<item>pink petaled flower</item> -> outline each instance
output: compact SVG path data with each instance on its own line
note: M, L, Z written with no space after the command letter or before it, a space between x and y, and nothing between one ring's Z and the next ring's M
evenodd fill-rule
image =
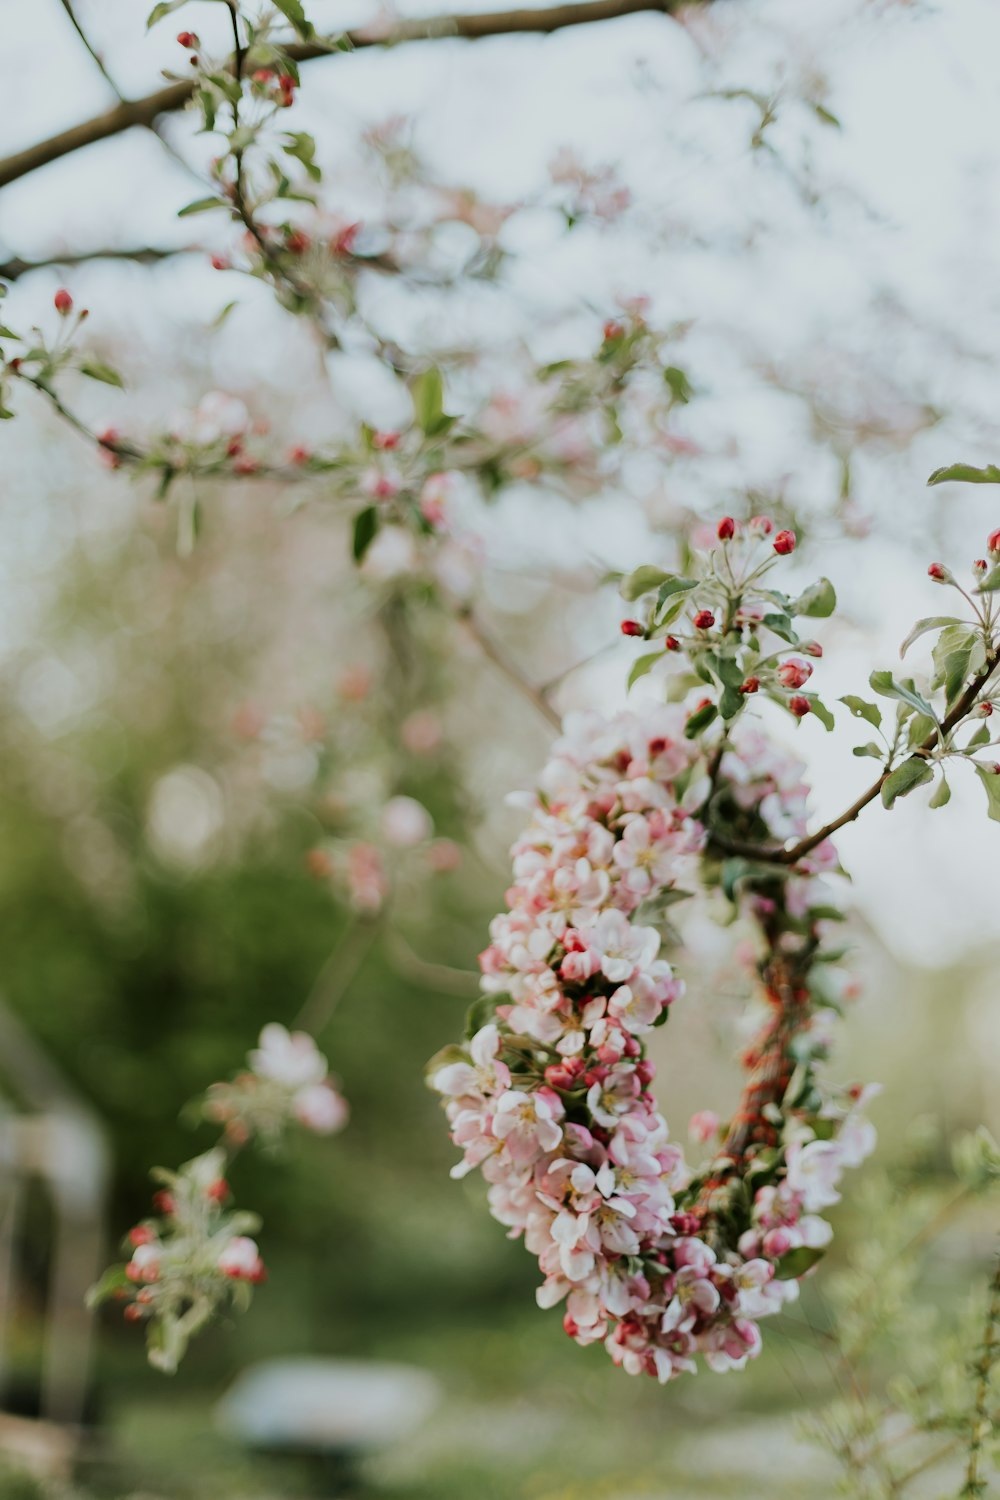
M235 1236L225 1246L218 1258L217 1265L222 1274L231 1279L257 1283L265 1279L266 1272L255 1240L245 1236Z
M309 1086L298 1091L292 1101L292 1110L297 1120L308 1129L317 1134L325 1135L332 1134L342 1129L347 1122L349 1111L346 1101L333 1087L324 1083Z
M469 1045L470 1062L459 1061L440 1068L430 1078L431 1087L444 1095L455 1097L478 1094L490 1095L503 1093L510 1088L510 1069L497 1059L500 1048L500 1034L496 1024L490 1023L479 1030Z
M654 994L622 985L610 997L608 1008L610 1013L625 1029L634 1034L640 1034L652 1028L662 1011L663 1007Z
M642 1089L633 1066L622 1062L608 1070L606 1076L593 1082L588 1089L587 1106L595 1121L606 1128L613 1129L618 1125L620 1117L632 1109Z
M655 959L660 946L660 938L655 928L633 926L624 914L615 910L608 910L601 913L593 923L582 932L583 940L599 955L601 970L607 979L618 984L626 982L638 971L646 969Z
M789 658L778 666L776 675L783 686L787 689L796 689L802 687L812 675L813 669L809 663L800 659Z
M156 1243L144 1242L135 1246L131 1259L126 1267L126 1275L131 1282L148 1283L157 1281L160 1275L162 1258L162 1248Z
M629 889L645 895L653 888L671 884L676 874L676 855L667 839L656 839L651 821L643 816L635 816L629 821L620 840L615 846L613 854L614 863L624 874L624 880Z
M701 1143L706 1143L716 1137L719 1131L720 1121L718 1114L711 1110L703 1110L695 1113L691 1116L688 1126L688 1134L692 1139Z
M306 1032L291 1033L280 1023L269 1023L261 1030L258 1048L250 1053L248 1059L251 1069L260 1077L269 1079L291 1087L301 1087L322 1082L327 1076L327 1061L319 1051L313 1038Z
M786 1154L786 1181L788 1188L799 1196L806 1211L811 1212L839 1203L840 1196L836 1186L842 1173L843 1157L839 1145L833 1141L814 1140L804 1144L797 1142L788 1147Z
M532 1162L541 1155L556 1150L562 1139L562 1130L559 1122L565 1114L557 1093L547 1088L529 1094L512 1089L499 1098L493 1120L493 1133L497 1140L502 1141L514 1162L523 1166Z

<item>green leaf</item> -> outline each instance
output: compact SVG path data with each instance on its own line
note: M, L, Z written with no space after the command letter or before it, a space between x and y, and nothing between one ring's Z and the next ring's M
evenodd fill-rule
M186 205L179 211L177 216L181 218L191 216L214 209L227 206L216 197L198 199Z
M674 403L679 404L687 404L693 398L694 390L685 372L677 367L669 366L663 370L663 378L671 393Z
M824 726L828 733L834 730L835 724L833 714L820 698L813 694L805 694L811 706L812 713Z
M293 132L287 137L284 152L300 162L310 177L315 181L321 180L322 173L315 161L316 145L314 137L306 132Z
M967 742L966 749L969 750L989 743L991 738L991 734L989 729L984 722L975 731Z
M669 575L659 589L657 597L657 608L662 607L669 598L678 595L684 595L696 588L698 581L677 575Z
M842 127L840 119L832 112L819 102L814 101L812 107L818 119L823 123L840 130Z
M111 1267L104 1272L96 1283L87 1291L85 1301L88 1308L92 1309L96 1308L123 1289L128 1289L131 1285L126 1275L124 1265L119 1264Z
M619 584L619 592L625 600L632 602L666 582L672 575L652 565L642 565L622 578Z
M182 6L187 0L162 0L154 6L147 19L146 25L149 29Z
M900 658L904 657L907 650L920 636L932 629L961 624L962 622L954 617L933 616L920 619L900 647Z
M480 996L472 1003L467 1011L465 1033L467 1040L471 1040L482 1027L490 1022L495 1016L497 1004L510 997L489 994Z
M800 1278L823 1258L825 1250L801 1246L785 1253L776 1263L775 1276L777 1280L791 1280Z
M368 506L358 513L354 520L352 540L352 554L355 562L360 564L379 530L378 512L375 506Z
M991 767L977 762L975 767L977 774L987 793L989 818L996 821L1000 821L1000 774L996 773Z
M929 800L929 807L933 809L945 806L951 800L951 790L949 784L943 774L934 792Z
M793 645L799 645L799 638L792 625L791 617L786 613L771 613L764 616L762 623L780 638Z
M890 809L898 798L906 795L920 785L925 784L933 778L933 773L929 764L923 757L911 756L892 772L886 779L882 786L881 799L885 808Z
M627 688L631 689L635 682L650 672L657 662L663 659L664 652L656 651L639 657L633 664L627 679Z
M302 40L307 41L313 37L316 28L308 20L300 0L271 0L271 2L288 20Z
M454 421L443 412L443 382L440 370L435 367L431 367L416 377L411 384L411 396L417 423L426 436L433 437L446 430Z
M877 743L869 742L863 745L854 747L851 753L856 757L868 757L880 761L884 760L885 752Z
M869 702L855 695L850 694L841 696L840 701L845 704L855 717L863 719L877 729L881 727L882 721L882 714L877 705Z
M719 707L722 718L728 721L736 717L743 709L746 701L745 696L736 689L727 684L724 688L720 700Z
M932 655L937 675L937 679L944 688L947 702L950 706L961 694L970 671L976 669L976 663L984 661L984 650L979 632L973 626L959 625L944 627L933 649Z
M689 739L694 739L701 731L712 723L718 715L718 709L714 703L707 703L690 716L685 727L685 736Z
M114 369L100 361L89 358L82 361L78 367L80 373L87 377L100 382L124 389L124 383L121 377Z
M936 719L933 708L922 695L909 685L900 683L894 679L890 671L877 671L870 674L869 683L873 690L880 695L902 701L933 720Z
M833 586L829 579L823 577L803 592L790 608L790 614L818 618L826 618L833 614L836 607L836 594Z
M984 577L979 584L975 591L977 594L991 593L1000 589L1000 565L995 565Z
M927 484L931 486L946 482L987 483L1000 483L1000 467L993 465L979 468L966 464L958 463L935 470L928 478Z

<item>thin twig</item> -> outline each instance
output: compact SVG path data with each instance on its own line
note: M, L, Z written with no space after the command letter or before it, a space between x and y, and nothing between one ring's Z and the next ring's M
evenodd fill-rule
M846 811L814 833L786 848L777 848L731 840L720 834L710 832L710 841L720 852L744 856L757 862L788 866L796 864L842 827L855 820L868 805L877 798L892 771L887 768L880 776ZM928 756L966 716L995 672L1000 661L996 652L991 649L988 653L986 666L969 684L951 711L911 754Z
M560 716L549 700L545 690L531 683L469 608L464 608L459 613L458 618L486 656L508 680L528 699L551 726L561 730L562 724Z
M379 923L372 919L360 919L350 928L324 962L309 993L293 1023L295 1029L304 1030L318 1037L323 1031L357 975L380 930Z
M576 0L562 5L488 13L442 14L410 20L399 20L385 30L368 27L345 32L346 51L449 38L476 40L495 36L526 33L547 35L569 27L603 22L650 11L668 15L680 10L684 0ZM121 134L136 125L150 129L159 117L182 109L190 100L195 83L184 78L142 98L124 101L107 111L0 160L0 188L96 142ZM285 51L299 63L338 54L327 42L289 44Z

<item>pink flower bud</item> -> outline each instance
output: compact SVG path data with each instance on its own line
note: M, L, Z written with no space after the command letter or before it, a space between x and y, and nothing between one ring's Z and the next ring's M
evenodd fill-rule
M69 315L73 307L73 299L70 293L64 288L60 288L56 293L54 297L54 305L58 313L64 317Z
M927 568L927 574L933 581L942 583L947 581L950 576L949 572L940 562L934 562Z
M645 636L646 633L645 628L640 622L629 619L621 622L620 628L623 635L630 637L636 637Z
M789 699L788 706L790 710L796 717L801 718L807 715L811 712L811 705L809 699L800 695L794 695Z
M758 677L754 676L749 676L739 688L739 692L744 695L749 695L754 694L759 691L760 685L760 681Z
M700 630L707 630L713 627L715 623L715 617L712 611L705 609L697 612L693 618L693 625Z
M611 319L606 321L603 327L603 335L605 342L609 342L618 340L624 337L626 331L624 325L616 320Z
M988 569L988 562L984 559L978 559L973 562L972 567L973 573L977 575L983 575Z
M975 711L980 716L985 718L992 716L993 710L992 702L984 701L978 704Z
M800 650L806 655L818 659L823 657L823 648L817 641L808 641L800 644Z
M794 658L790 658L778 666L776 675L783 686L788 689L796 689L803 686L812 674L812 666L808 663Z
M1000 555L1000 528L990 534L987 540L987 547L989 552L994 555Z
M791 554L795 550L796 540L795 534L790 530L786 529L778 532L773 541L773 548L776 553L783 556Z
M773 530L774 522L768 517L763 515L759 515L752 518L749 523L749 529L756 535L762 537L769 536Z
M176 39L179 45L189 50L195 50L199 45L199 40L198 35L190 31L183 31L178 34Z
M726 516L718 523L717 530L717 535L719 540L726 541L733 538L736 528L736 524L734 518Z

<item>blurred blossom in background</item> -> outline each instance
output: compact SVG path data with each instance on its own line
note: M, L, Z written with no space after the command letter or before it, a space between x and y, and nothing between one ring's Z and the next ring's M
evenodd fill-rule
M590 1360L534 1309L531 1260L490 1225L477 1187L448 1181L453 1156L421 1066L460 1029L490 917L502 906L519 814L504 798L535 779L553 732L454 618L470 598L507 655L564 710L621 707L632 650L608 573L677 558L677 538L732 512L766 511L803 532L787 587L829 575L841 601L835 620L818 622L828 702L894 663L913 618L939 609L927 562L966 568L1000 520L993 488L924 487L939 464L996 461L1000 295L995 270L1000 13L988 2L716 0L673 17L645 13L557 33L367 49L304 69L295 127L316 136L331 237L377 222L389 197L401 238L426 234L438 284L364 273L351 291L372 328L442 363L472 344L482 358L450 381L448 410L483 408L486 437L531 449L544 418L530 365L590 358L609 320L635 313L662 330L691 393L660 420L661 387L635 390L613 474L601 436L571 410L544 433L548 452L589 479L585 501L528 470L505 473L490 501L461 473L435 478L420 495L434 561L419 579L409 532L384 528L355 569L344 505L267 481L216 483L165 503L93 452L30 390L0 432L1 997L108 1146L108 1236L147 1213L150 1169L207 1148L182 1106L238 1067L264 1026L336 997L321 1045L352 1108L347 1132L234 1165L238 1196L260 1212L268 1276L248 1317L210 1331L171 1384L145 1369L134 1329L102 1319L86 1414L114 1436L73 1482L100 1494L263 1495L306 1491L316 1476L264 1459L209 1420L214 1402L252 1361L293 1355L402 1363L432 1373L445 1397L363 1470L378 1495L658 1500L730 1495L827 1496L836 1480L794 1439L793 1418L837 1384L822 1359L779 1340L747 1375L657 1391ZM211 266L233 237L218 215L178 220L212 151L190 115L168 116L162 135L132 129L11 184L0 195L0 262L106 247L183 249L153 265L107 259L19 276L4 303L4 322L47 323L59 285L90 310L87 344L123 374L127 390L79 381L73 406L94 429L314 451L365 424L389 434L412 420L405 392L366 350L323 351L259 279ZM907 802L843 829L837 848L853 877L850 933L856 982L836 1072L884 1081L875 1113L887 1162L917 1150L929 1180L947 1167L949 1137L982 1122L1000 1132L995 828L983 820L979 789L956 776L947 817ZM732 1109L743 989L732 937L696 912L685 927L687 995L653 1045L660 1101L677 1137L692 1113ZM3 156L115 102L57 0L6 4ZM33 1416L51 1239L40 1194L25 1207L30 1257L3 1319L5 1406ZM117 85L138 97L178 65L174 18L149 33L136 0L78 0L76 11ZM837 813L872 778L839 737L789 721L779 732L808 763L818 819ZM409 460L404 446L373 451L364 494L390 498ZM984 1253L990 1225L976 1223L946 1244L943 1262L959 1280ZM226 7L195 2L179 18L225 53ZM309 13L320 30L373 20L375 9L314 0ZM497 275L457 276L483 244L502 261ZM377 916L386 922L345 973L345 946ZM412 154L426 173L397 187L393 164ZM56 1462L34 1483L54 1495L71 1482ZM659 669L635 686L633 701L662 696ZM463 209L442 223L428 209L445 197Z

